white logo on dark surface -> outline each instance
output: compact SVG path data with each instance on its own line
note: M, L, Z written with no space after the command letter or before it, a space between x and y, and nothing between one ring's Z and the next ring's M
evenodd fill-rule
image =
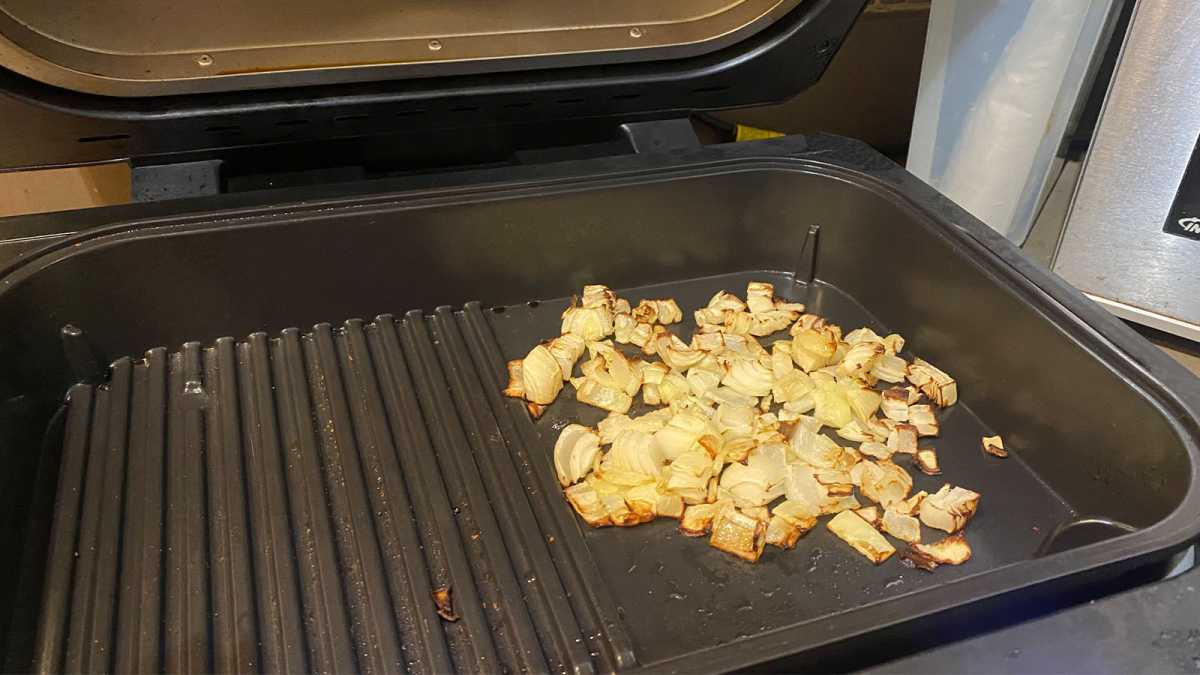
M1200 218L1196 217L1187 217L1185 218L1181 218L1177 221L1180 227L1186 232L1193 234L1200 234Z

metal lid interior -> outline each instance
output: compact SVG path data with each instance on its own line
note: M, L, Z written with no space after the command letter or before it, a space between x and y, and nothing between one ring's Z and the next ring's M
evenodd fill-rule
M365 0L333 3L322 0L299 0L287 3L233 0L146 3L136 0L42 2L38 0L0 0L0 66L40 81L76 91L113 96L147 96L291 86L679 58L707 53L738 42L768 25L798 5L802 0L608 0L602 3L564 3L553 0L520 0L509 3Z

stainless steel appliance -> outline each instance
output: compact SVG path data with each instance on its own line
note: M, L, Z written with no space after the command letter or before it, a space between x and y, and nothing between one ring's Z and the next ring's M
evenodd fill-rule
M1200 151L1196 150L1200 127L1200 108L1195 101L1200 86L1200 4L1189 0L1160 0L1138 3L1081 177L1052 269L1121 318L1200 341L1200 296L1193 287L1200 265Z

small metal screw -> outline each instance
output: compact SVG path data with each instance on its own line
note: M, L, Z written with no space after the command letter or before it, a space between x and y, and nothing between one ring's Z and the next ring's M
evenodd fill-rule
M428 48L432 51L437 51L442 49L442 44L439 40L433 39L435 40L430 40L428 44Z
M202 54L196 58L196 62L199 66L206 67L212 65L213 59L210 55L206 54Z
M638 38L642 37L643 33L642 29L638 27L632 27L629 32L630 36L634 38Z

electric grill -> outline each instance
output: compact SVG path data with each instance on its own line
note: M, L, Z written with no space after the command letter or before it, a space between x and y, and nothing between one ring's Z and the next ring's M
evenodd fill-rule
M512 95L504 81L553 91L640 88L647 97L588 112L619 131L602 157L424 173L364 182L249 192L12 219L0 274L0 365L4 551L0 586L6 670L46 672L689 672L743 669L831 670L865 666L1157 578L1199 532L1200 384L1182 368L941 196L860 142L821 135L702 147L670 113L702 104L672 97L701 81L726 83L711 107L767 100L815 80L862 4L803 1L769 26L718 52L643 63L436 77L393 83L120 101L58 90L7 73L3 106L87 125L108 124L104 109L124 109L129 138L45 147L55 161L112 152L121 143L158 177L189 172L175 160L234 157L175 130L223 117L326 116L370 87L383 110L423 97L427 110L451 110L450 82L472 82L472 116L496 112ZM501 396L507 362L556 329L559 315L581 284L601 280L626 297L671 296L689 308L752 279L773 281L778 293L838 322L900 332L914 349L957 376L963 400L942 418L942 465L985 498L972 524L973 561L932 573L868 564L822 529L750 566L684 538L666 520L629 530L584 527L560 496L549 452L566 420L597 421L602 415L563 396L534 421L519 403ZM787 73L743 91L729 73L804 53ZM976 449L981 434L1003 432L1013 456L995 463ZM254 134L240 146L242 152L282 153L278 137ZM439 617L432 591L449 588L458 620ZM658 90L652 79L671 72L697 79ZM462 128L431 114L429 135ZM272 102L239 111L235 98ZM918 474L917 489L941 484Z

